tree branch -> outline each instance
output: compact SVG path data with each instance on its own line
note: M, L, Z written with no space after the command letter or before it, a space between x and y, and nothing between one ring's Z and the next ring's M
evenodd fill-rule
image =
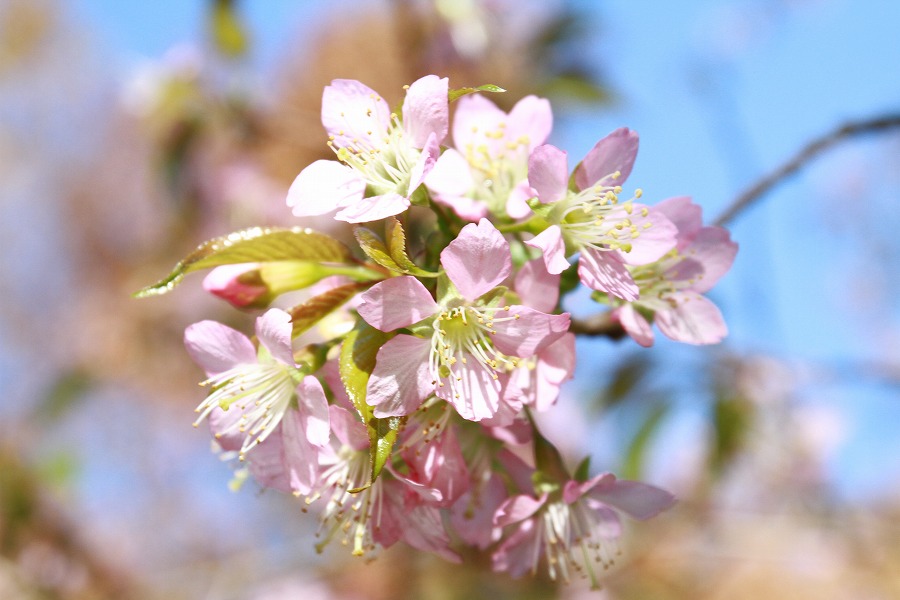
M845 140L866 134L887 131L900 127L900 114L893 114L864 120L847 123L806 145L790 160L766 176L762 178L738 196L727 210L715 220L714 225L724 226L733 221L739 214L781 182L792 175L827 149Z
M569 331L577 335L590 336L605 336L615 340L621 339L625 336L625 332L620 323L611 319L608 312L599 313L583 319L571 319Z

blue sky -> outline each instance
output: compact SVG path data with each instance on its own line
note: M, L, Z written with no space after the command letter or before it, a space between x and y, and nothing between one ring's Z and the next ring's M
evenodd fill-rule
M818 0L769 0L661 2L616 1L575 3L589 12L589 27L596 32L583 53L601 67L621 100L607 111L580 111L557 120L553 141L579 158L604 134L623 124L641 133L641 151L629 183L642 188L650 201L676 195L692 195L711 220L747 185L785 160L809 140L850 119L872 116L900 109L900 3L886 1ZM731 326L730 348L784 357L805 365L900 360L896 347L888 347L875 329L900 331L896 303L864 305L855 301L868 267L877 259L848 230L833 226L835 209L847 222L873 218L871 208L890 207L900 188L897 179L890 180L887 142L869 139L834 151L765 198L734 225L733 234L742 247L734 270L714 293ZM896 389L853 379L807 389L808 401L830 404L846 414L849 436L831 466L845 493L855 495L883 489L885 471L897 481L900 458L900 437L895 433L900 414ZM145 3L110 0L74 0L69 11L96 32L113 54L115 68L124 74L142 58L157 58L173 45L202 38L205 3L198 0ZM282 0L246 0L242 5L254 38L254 62L267 72L280 52L302 43L302 19L319 5ZM865 198L841 191L858 177L869 182ZM865 305L884 312L876 319L853 312ZM873 269L870 279L888 277L891 270Z

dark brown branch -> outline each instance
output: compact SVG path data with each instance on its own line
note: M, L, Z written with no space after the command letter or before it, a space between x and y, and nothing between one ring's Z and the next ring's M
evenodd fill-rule
M739 195L731 205L714 223L720 226L728 225L743 211L777 185L792 175L827 149L847 139L866 134L886 131L900 127L900 114L893 114L844 124L831 132L809 143L790 160L754 184Z

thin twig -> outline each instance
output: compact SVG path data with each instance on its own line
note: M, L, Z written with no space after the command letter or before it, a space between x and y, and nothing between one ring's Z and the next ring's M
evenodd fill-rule
M792 175L827 149L847 139L866 134L886 131L900 127L900 114L893 114L865 120L847 123L806 145L790 160L757 182L740 194L730 206L714 223L720 226L726 225L733 221L737 215L788 177Z
M577 335L590 336L604 336L617 340L622 338L626 334L620 323L610 318L610 312L599 313L583 319L572 318L569 331Z

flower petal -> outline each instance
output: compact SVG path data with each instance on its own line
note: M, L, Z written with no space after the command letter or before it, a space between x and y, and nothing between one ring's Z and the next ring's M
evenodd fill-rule
M679 249L683 248L691 242L700 230L702 226L702 208L692 202L689 196L669 198L658 203L653 207L655 211L663 214L675 225L678 231L677 240Z
M526 217L532 213L532 209L528 206L527 201L536 196L536 191L531 187L526 178L514 186L509 195L506 202L506 211L509 217L513 219L521 219Z
M569 313L564 313L559 315L547 314L525 306L516 305L511 307L508 313L497 313L493 322L493 328L496 332L491 338L497 348L505 354L525 358L532 356L562 337L568 330L570 322Z
M612 318L617 319L628 334L640 345L644 347L649 347L653 345L654 339L654 335L650 323L629 303L618 308L613 311Z
M332 430L335 433L335 437L344 445L356 450L362 450L368 448L370 443L367 430L365 426L360 420L359 415L354 411L352 412L340 406L334 405L329 405L329 418Z
M335 219L351 223L360 223L374 221L399 214L409 208L410 202L408 198L396 193L391 192L378 196L361 198L336 213Z
M390 125L390 109L387 103L372 89L356 80L336 79L324 88L321 115L323 124L329 135L334 136L333 143L336 148L351 147L367 150L381 147L383 137Z
M328 444L330 435L330 426L328 402L321 384L315 376L307 375L297 387L297 399L304 433L311 444L322 447Z
M526 240L525 244L542 250L543 256L547 271L552 274L558 274L567 269L570 265L566 259L565 254L565 245L562 236L562 231L560 227L556 225L552 225L530 240Z
M256 333L260 342L277 361L293 367L297 364L294 360L291 339L292 326L290 314L280 309L274 308L269 310L256 320Z
M435 134L430 134L423 146L419 157L410 174L410 180L407 192L407 197L411 196L415 191L423 182L433 169L440 154L440 149L438 140Z
M220 323L209 320L204 320L187 327L184 334L184 343L190 356L210 377L223 372L242 364L257 364L257 353L251 341L242 333Z
M566 196L568 189L568 168L567 153L549 144L545 144L534 149L529 158L528 165L528 180L531 187L535 189L540 202L545 204L559 201Z
M507 115L491 101L481 94L471 94L458 99L453 124L453 136L454 146L464 153L470 151L474 152L478 148L483 146L487 149L490 156L494 156L498 144L496 139L484 136L485 134L500 131L500 123L505 122Z
M661 332L671 339L681 342L698 345L714 344L720 342L727 334L727 327L719 310L714 303L698 293L690 291L673 292L665 299L675 303L675 307L669 310L661 310L656 313L655 321Z
M502 527L525 520L535 514L546 502L546 495L536 498L525 495L518 495L509 498L500 505L495 514L493 521L496 526Z
M729 232L721 227L703 227L697 234L691 244L682 253L687 259L699 262L703 268L702 275L690 288L699 292L705 292L712 288L725 273L731 268L738 250L738 244L731 241Z
M675 498L671 493L651 485L635 481L617 480L612 474L606 473L597 476L584 484L585 491L589 497L602 502L625 513L633 518L641 520L647 519L672 506L675 502Z
M468 224L461 230L459 235L441 253L441 262L451 280L466 300L473 301L492 289L509 275L512 269L509 245L501 233L487 219L481 219L478 224Z
M499 409L501 386L500 382L492 377L492 373L470 358L469 364L455 365L454 375L459 378L455 383L459 392L458 396L454 395L450 385L438 386L434 391L435 395L451 403L462 418L472 421L480 421L484 419L493 417Z
M619 256L617 252L605 252L586 247L581 254L578 269L579 278L585 285L592 289L605 292L628 301L638 300L639 294L639 288Z
M631 250L627 252L622 252L621 257L627 264L636 265L648 264L658 260L675 247L678 232L674 224L663 214L650 207L639 204L634 204L630 218L631 223L638 233L638 237L631 240ZM647 214L642 214L645 207Z
M525 263L516 275L514 287L521 300L523 305L530 307L545 313L553 312L558 302L560 275L549 273L540 259L535 259Z
M375 285L360 296L361 302L358 307L358 311L365 321L377 329L388 332L414 324L437 312L439 308L430 293L417 278L409 276L401 276L388 279Z
M423 339L401 334L391 339L380 348L376 357L376 363L367 386L366 402L375 408L374 413L376 417L400 416L413 413L434 390L434 382L428 360L431 350L430 340Z
M507 138L511 140L527 139L529 152L538 146L546 142L552 130L553 118L551 106L549 100L532 95L520 99L509 113L506 134Z
M403 120L403 125L412 145L417 148L423 148L430 135L434 134L438 145L444 140L448 132L449 124L449 105L448 96L449 80L435 75L426 75L410 85L402 106Z
M575 183L579 190L583 190L600 182L604 185L610 186L621 185L630 175L638 151L639 139L637 133L626 128L621 128L614 131L598 142L587 154L582 162L575 170ZM621 174L615 180L611 176L617 171Z
M284 454L284 467L289 476L291 491L299 495L308 495L318 479L318 450L309 438L304 430L303 419L297 410L287 410L281 422L283 450Z
M352 205L362 199L365 191L366 183L352 168L332 160L317 160L302 170L289 189L286 202L296 217L303 217L325 215L348 205Z

